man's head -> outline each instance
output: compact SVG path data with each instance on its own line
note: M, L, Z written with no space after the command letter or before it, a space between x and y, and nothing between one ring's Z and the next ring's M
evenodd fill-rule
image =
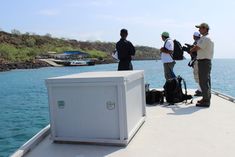
M126 39L126 38L128 34L128 33L127 29L121 29L120 34L121 38Z
M163 41L165 41L168 37L169 39L169 33L167 32L162 32L161 36Z
M209 30L210 29L208 24L206 23L202 23L199 25L194 26L197 28L199 28L200 35L201 34L203 35L208 34Z

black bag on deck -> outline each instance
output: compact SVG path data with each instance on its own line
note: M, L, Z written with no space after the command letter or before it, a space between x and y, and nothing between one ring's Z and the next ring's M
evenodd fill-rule
M161 105L164 101L164 96L163 91L160 91L153 89L152 90L146 91L146 104L152 105L155 104L155 105L160 103Z
M183 102L185 100L192 99L192 97L191 95L187 95L187 90L186 83L182 77L178 76L175 78L174 78L167 80L164 86L163 85L164 90L164 94L167 102L171 104L177 103L179 102ZM183 93L182 86L182 82L183 82L185 90L185 93Z

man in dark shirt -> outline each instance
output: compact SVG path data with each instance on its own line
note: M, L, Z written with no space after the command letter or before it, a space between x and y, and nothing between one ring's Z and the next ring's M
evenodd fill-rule
M121 39L116 43L116 49L118 53L119 64L118 65L118 71L123 70L133 70L133 67L131 62L132 58L135 54L135 49L131 42L127 40L126 39L128 35L128 31L126 29L122 29L120 32Z

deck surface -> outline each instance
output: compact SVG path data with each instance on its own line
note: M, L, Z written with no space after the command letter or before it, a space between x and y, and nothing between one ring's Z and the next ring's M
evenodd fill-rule
M126 147L93 145L75 144L63 144L53 143L48 136L32 150L25 155L28 157L104 157L102 156L111 157L235 157L235 103L229 101L215 95L212 95L211 108L201 108L194 105L199 98L195 98L193 104L184 104L182 103L170 106L163 105L147 106L147 116L146 121L134 137Z

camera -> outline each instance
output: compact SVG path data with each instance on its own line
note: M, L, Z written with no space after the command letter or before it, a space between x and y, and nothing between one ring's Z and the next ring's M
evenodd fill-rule
M192 45L185 43L185 46L182 47L182 50L185 51L190 54L191 58L190 62L188 64L189 67L193 67L193 65L196 59L197 53L198 52L194 52L190 53L190 49L192 49L194 45Z
M182 47L182 50L188 52L186 53L190 53L190 49L194 46L186 43L185 42L185 46Z

